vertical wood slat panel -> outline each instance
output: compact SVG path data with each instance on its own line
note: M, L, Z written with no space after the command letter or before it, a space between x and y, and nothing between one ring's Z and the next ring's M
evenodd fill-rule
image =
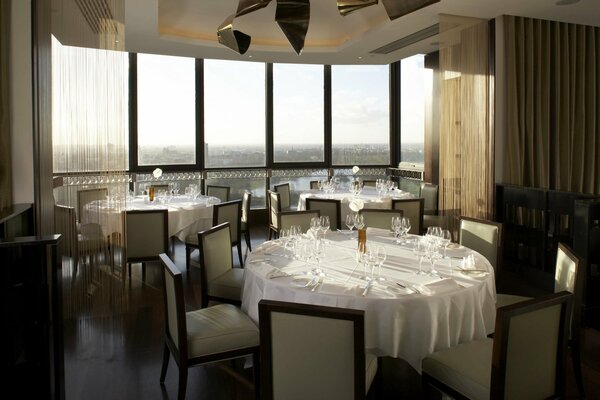
M12 165L10 131L10 116L9 91L10 39L11 1L2 1L0 4L0 209L12 205L12 175L11 173Z

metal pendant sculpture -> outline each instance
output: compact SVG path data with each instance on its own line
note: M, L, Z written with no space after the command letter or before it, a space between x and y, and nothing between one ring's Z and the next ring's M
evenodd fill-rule
M440 1L441 0L382 0L382 2L391 21L398 18Z
M310 0L277 0L277 5L275 18L276 22L285 35L297 54L300 55L304 47L310 19ZM228 17L217 30L218 42L240 54L244 54L249 48L251 41L251 36L233 29L233 22L236 17L248 14L268 6L272 0L239 0L236 13ZM440 1L441 0L381 0L389 17L393 20ZM338 11L343 16L366 7L378 4L378 0L337 0Z
M345 16L353 12L364 8L373 5L378 4L378 0L338 0L337 5L340 15Z
M235 14L228 17L220 26L217 31L218 42L233 50L240 54L244 54L248 49L250 45L251 41L251 37L247 35L242 32L233 29L233 21L235 17Z
M277 23L298 55L300 55L304 46L306 34L308 30L310 15L310 4L309 0L277 0L277 6L275 19Z

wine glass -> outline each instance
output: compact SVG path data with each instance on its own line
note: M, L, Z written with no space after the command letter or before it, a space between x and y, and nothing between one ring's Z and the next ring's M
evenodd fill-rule
M352 214L347 214L346 217L345 223L349 230L352 232L355 225L355 216Z
M313 256L318 266L311 271L316 275L318 275L325 276L324 272L320 267L320 263L324 255L324 249L325 245L323 240L318 239L314 241L313 242L312 248L313 252Z
M313 238L317 238L318 231L321 229L321 225L320 218L318 217L312 217L310 223L310 230L312 234Z
M377 246L376 252L377 256L378 268L378 280L381 281L385 281L385 278L381 276L381 268L384 262L386 261L387 257L387 253L385 247L381 246Z
M406 241L406 238L408 235L409 230L410 232L411 227L411 223L409 218L407 217L401 217L402 237L405 238L404 241Z
M323 232L323 239L325 239L326 235L330 228L330 221L329 216L321 216L320 219L321 228Z
M395 238L395 243L398 244L400 243L400 237L402 230L401 222L401 218L399 217L392 217L391 222L391 229L394 234Z
M443 258L448 258L447 255L447 248L451 241L452 236L450 231L447 229L442 229L440 238L441 244L444 250Z
M414 242L413 250L413 254L419 259L419 271L415 273L418 275L425 275L425 274L422 270L422 264L423 256L424 258L427 254L427 243L425 239L420 237L418 237Z
M429 276L440 277L439 272L435 268L435 262L439 255L439 242L437 236L432 236L427 242L427 257L431 264L431 268L429 272Z
M364 220L364 216L360 214L356 214L356 215L354 218L354 226L359 230L363 228L364 228L365 224Z

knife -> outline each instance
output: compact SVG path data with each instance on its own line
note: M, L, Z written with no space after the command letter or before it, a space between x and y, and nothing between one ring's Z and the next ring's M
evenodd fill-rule
M373 280L370 280L365 286L364 290L362 294L362 296L366 296L366 294L367 294L369 290L372 285Z

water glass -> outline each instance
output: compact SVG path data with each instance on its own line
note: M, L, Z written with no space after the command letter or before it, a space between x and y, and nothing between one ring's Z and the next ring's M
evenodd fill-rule
M355 218L354 214L347 214L346 216L345 223L349 230L352 231L354 227L355 223Z
M387 257L387 253L385 247L381 246L377 246L376 253L377 251L378 272L378 280L381 281L385 281L385 278L381 276L381 268L384 262L386 261Z
M364 220L364 216L360 214L356 214L356 215L354 218L354 225L357 229L361 230L360 229L364 228L365 224Z

